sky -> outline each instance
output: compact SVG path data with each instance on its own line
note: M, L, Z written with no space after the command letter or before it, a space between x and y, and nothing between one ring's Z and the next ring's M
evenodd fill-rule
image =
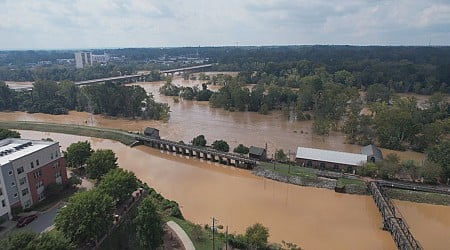
M327 44L370 45L450 45L450 0L0 0L0 50L21 49L65 49L143 47L217 46L266 45L296 45Z

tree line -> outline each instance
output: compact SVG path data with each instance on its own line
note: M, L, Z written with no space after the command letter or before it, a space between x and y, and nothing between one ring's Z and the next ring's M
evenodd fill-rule
M152 95L147 94L145 90L139 86L125 86L120 84L109 82L102 84L91 85L79 88L72 82L66 81L59 83L52 81L37 81L33 86L32 91L23 91L17 92L10 89L4 82L0 82L0 111L13 111L17 110L26 111L32 113L65 114L70 110L87 111L96 114L103 114L111 116L120 116L134 119L138 117L145 119L168 120L169 118L170 107L164 103L159 103L155 101Z

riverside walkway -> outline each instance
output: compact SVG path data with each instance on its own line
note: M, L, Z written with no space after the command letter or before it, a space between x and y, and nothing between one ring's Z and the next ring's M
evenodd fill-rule
M134 139L147 146L160 149L179 154L194 156L198 158L202 158L210 161L223 163L227 165L233 165L240 168L251 169L257 164L256 160L251 159L247 157L237 154L218 151L213 149L185 144L163 139L159 139L147 136L139 135L134 137L136 138Z
M189 237L186 233L176 222L172 221L168 221L166 224L177 236L179 238L183 245L186 250L195 250L195 247L193 243Z
M385 195L383 187L379 182L372 181L368 183L368 188L383 218L383 229L390 232L399 250L419 250L423 249L419 242L415 239L410 231L408 226L405 221L400 214L396 209L394 205L389 198Z

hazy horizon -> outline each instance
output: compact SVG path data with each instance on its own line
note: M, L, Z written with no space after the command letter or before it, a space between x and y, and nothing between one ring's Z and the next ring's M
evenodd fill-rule
M0 13L3 18L0 23L0 50L74 50L83 49L187 47L261 46L314 45L389 46L450 46L450 1L442 0L419 0L415 1L403 0L394 1L388 0L318 0L314 1L302 0L293 1L285 0L227 0L210 1L202 0L185 1L177 0L168 1L144 0L106 0L50 1L0 0Z

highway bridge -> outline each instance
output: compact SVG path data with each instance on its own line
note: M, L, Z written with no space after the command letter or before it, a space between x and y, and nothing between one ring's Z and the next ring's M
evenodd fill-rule
M101 83L109 81L122 82L128 83L133 82L144 81L148 79L146 78L152 74L149 71L148 73L144 73L128 75L119 76L103 78L87 80L83 81L77 81L73 83L77 86L80 86L92 84ZM172 75L176 73L191 72L195 72L200 70L207 69L211 68L214 64L203 64L205 65L200 65L188 67L173 69L160 71L160 74L167 75ZM31 84L26 86L15 86L10 88L16 91L32 90L33 86Z

